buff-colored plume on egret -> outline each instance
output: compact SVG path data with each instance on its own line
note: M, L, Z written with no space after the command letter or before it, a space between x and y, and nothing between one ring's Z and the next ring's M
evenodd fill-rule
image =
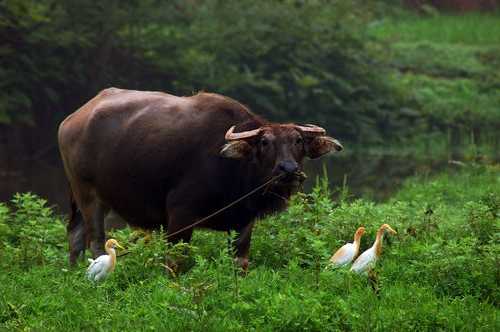
M380 256L382 252L382 247L383 237L386 231L392 234L397 234L397 232L391 228L388 224L383 224L377 232L376 239L372 247L364 252L356 259L351 268L351 271L358 273L366 273L374 267L377 260Z
M87 276L89 280L97 282L101 280L106 278L114 269L116 264L116 255L115 248L118 247L124 249L115 239L109 239L105 244L105 250L107 253L107 255L101 255L95 259L89 259L90 265L87 270Z
M335 253L330 259L330 263L331 263L333 267L339 267L344 266L352 262L354 258L358 255L359 251L360 243L361 238L365 231L365 227L359 227L356 231L354 235L354 240L352 243L348 243L344 245L339 249Z

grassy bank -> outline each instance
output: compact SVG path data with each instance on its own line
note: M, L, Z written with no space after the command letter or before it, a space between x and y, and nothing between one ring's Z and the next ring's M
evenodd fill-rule
M480 13L476 12L459 15L454 15L440 14L436 12L423 15L417 15L413 12L407 12L405 11L393 16L384 16L384 20L374 26L372 32L376 35L383 38L389 38L403 42L412 42L425 40L431 42L439 43L492 46L500 44L500 27L498 24L499 15L492 13Z
M423 141L430 135L430 141L436 141L436 136L452 145L463 144L494 146L498 149L498 129L500 125L500 34L499 15L474 13L462 15L440 15L436 13L425 15L404 13L372 23L369 33L383 44L382 48L377 42L375 47L381 47L380 51L393 69L390 79L395 90L399 90L404 97L408 108L403 111L414 117L414 126L410 129L421 135Z
M454 175L443 175L430 179L414 178L394 198L382 205L362 200L332 202L327 188L320 182L311 195L296 195L288 211L258 222L251 249L251 272L245 277L236 276L226 248L227 237L221 233L196 231L188 261L195 263L190 270L173 279L166 278L162 268L164 247L160 234L154 234L151 242L133 241L129 229L114 234L132 253L120 259L115 273L103 284L95 286L84 278L85 263L74 269L68 269L65 233L59 219L37 198L27 195L17 197L11 205L0 204L0 329L55 330L218 330L394 330L498 330L500 297L499 282L500 186L499 167L470 166ZM385 242L383 258L376 270L378 280L376 284L345 270L325 270L327 259L335 249L351 239L356 228L364 224L368 230L362 242L362 250L371 245L376 230L381 223L390 223L399 233Z

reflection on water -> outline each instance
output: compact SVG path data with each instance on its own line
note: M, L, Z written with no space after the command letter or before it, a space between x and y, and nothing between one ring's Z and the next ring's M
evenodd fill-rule
M449 166L446 158L438 159L424 159L398 155L360 153L352 154L342 153L330 157L306 162L306 171L308 178L304 185L304 189L307 193L314 185L316 177L323 175L323 168L326 168L330 185L333 189L341 187L345 177L350 193L355 197L364 197L376 200L384 200L400 187L402 182L408 177L418 174L433 174ZM9 201L15 193L31 191L47 199L50 205L55 205L60 212L68 213L68 185L64 175L62 164L56 154L46 160L40 161L15 161L11 160L0 167L0 201Z
M429 175L437 173L448 167L448 160L444 157L440 159L427 159L417 158L407 155L357 153L348 155L338 155L316 162L309 162L306 167L306 172L309 177L308 181L305 185L305 191L310 191L316 182L316 177L323 175L326 169L330 187L339 192L345 182L348 188L349 193L354 197L361 197L379 201L389 198L393 193L399 189L406 178L417 175Z

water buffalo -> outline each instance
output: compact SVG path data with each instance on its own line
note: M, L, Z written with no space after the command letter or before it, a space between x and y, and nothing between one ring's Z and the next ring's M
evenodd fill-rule
M108 212L113 211L133 226L145 229L166 228L167 236L227 205L258 186L276 174L285 174L279 181L198 226L225 231L235 230L238 234L234 242L238 263L247 269L251 234L255 217L285 208L287 198L298 188L304 157L317 158L331 151L339 151L343 148L338 141L325 135L325 129L312 125L279 124L266 121L235 100L218 94L202 93L187 97L179 97L160 92L135 91L110 88L101 92L62 122L58 134L59 147L72 195L72 212L68 226L71 265L89 246L94 257L102 253L105 240L104 217ZM193 229L188 229L168 239L173 242L190 241Z

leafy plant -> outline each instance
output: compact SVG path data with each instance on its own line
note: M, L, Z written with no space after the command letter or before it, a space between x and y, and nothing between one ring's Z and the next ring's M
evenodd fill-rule
M50 207L46 206L47 201L29 193L24 194L16 194L12 200L13 207L11 212L5 205L0 206L0 217L2 233L0 239L3 237L5 244L13 249L16 259L20 261L22 266L27 268L34 263L44 264L49 261L54 260L59 260L61 257L61 249L66 247L65 242L63 239L65 232L64 226L62 220L55 216L53 211Z

